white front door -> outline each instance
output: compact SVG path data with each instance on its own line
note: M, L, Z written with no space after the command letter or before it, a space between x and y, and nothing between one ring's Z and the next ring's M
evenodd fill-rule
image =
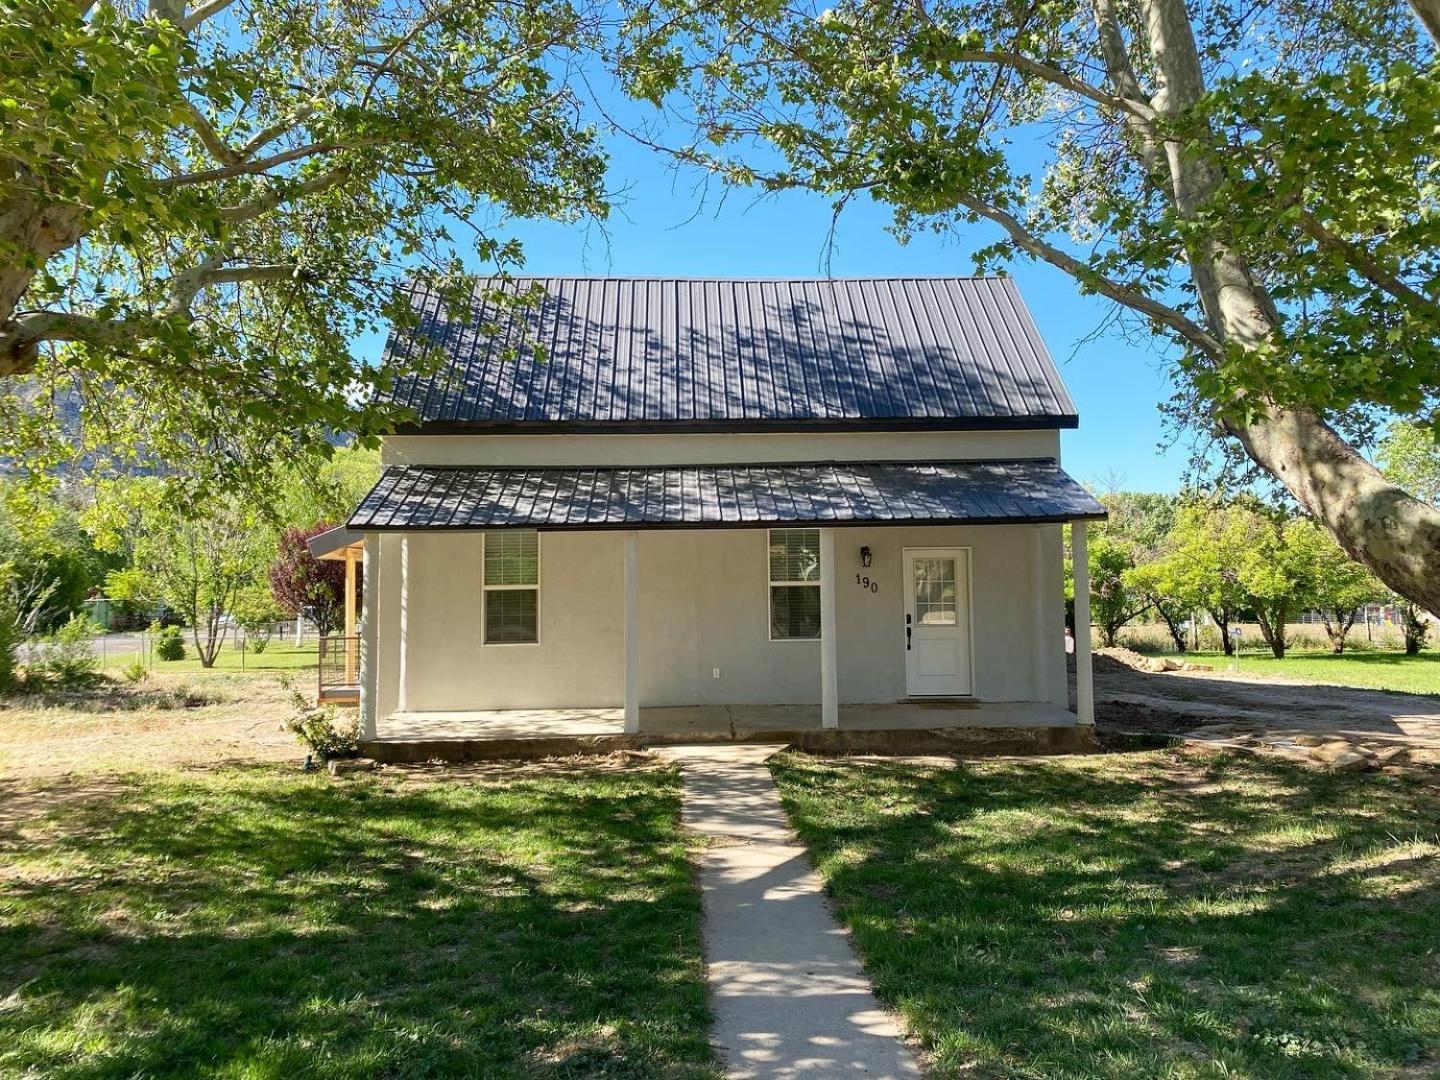
M904 550L904 579L907 693L911 696L965 696L973 694L971 665L969 549L959 548L922 548Z

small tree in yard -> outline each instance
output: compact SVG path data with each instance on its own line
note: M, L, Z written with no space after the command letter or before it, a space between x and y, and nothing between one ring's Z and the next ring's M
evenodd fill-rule
M269 582L275 600L288 615L297 616L307 610L322 635L332 634L342 625L344 614L344 592L345 570L343 561L316 559L308 549L309 539L335 526L320 524L308 529L297 528L286 530L279 540L279 553L269 570ZM359 571L357 566L357 589Z
M1230 506L1192 505L1180 511L1166 540L1166 554L1146 568L1140 584L1171 598L1171 606L1190 610L1203 609L1217 625L1225 654L1233 655L1234 643L1230 636L1230 626L1245 601L1244 590L1240 587L1237 554L1245 545L1247 519L1242 511Z
M1385 588L1367 569L1348 557L1333 539L1312 521L1296 522L1295 540L1311 563L1310 578L1312 603L1321 616L1325 631L1334 653L1343 653L1348 635L1362 606L1381 599L1387 595Z
M1397 595L1395 599L1396 609L1399 616L1404 643L1405 654L1411 656L1418 655L1428 636L1430 625L1425 617L1424 610L1417 604Z
M247 645L253 652L260 653L267 648L278 622L284 617L284 613L276 602L267 584L257 581L242 589L232 608L233 619L244 632Z
M1119 630L1150 607L1150 601L1127 585L1126 575L1134 566L1132 556L1125 544L1098 531L1087 547L1091 585L1091 611L1105 647L1114 647Z
M217 500L200 509L182 509L166 501L156 484L139 484L129 493L134 521L132 575L112 575L111 583L123 582L127 595L118 598L163 604L182 615L190 629L202 667L211 668L229 632L226 618L243 589L258 579L266 532L256 516L234 499Z
M1245 594L1245 606L1254 611L1263 638L1277 659L1283 659L1287 649L1286 627L1293 615L1314 605L1313 524L1305 519L1287 518L1280 514L1253 510L1240 510L1246 529L1246 545L1238 554L1238 582Z
M1179 568L1171 558L1167 556L1158 560L1133 567L1123 573L1123 580L1128 590L1149 603L1165 624L1177 652L1185 650L1184 624L1189 614L1195 610L1196 605Z

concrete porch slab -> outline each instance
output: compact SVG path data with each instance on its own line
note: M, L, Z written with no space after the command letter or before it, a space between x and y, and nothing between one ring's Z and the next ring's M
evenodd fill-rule
M625 733L622 710L613 708L407 712L393 714L380 723L378 737L363 744L364 752L381 761L474 760L563 756L656 746L714 743L789 744L817 752L1007 754L1082 753L1095 748L1093 728L1079 725L1074 714L1046 702L957 703L907 703L841 706L839 728L823 729L818 706L705 706L642 708L639 733Z

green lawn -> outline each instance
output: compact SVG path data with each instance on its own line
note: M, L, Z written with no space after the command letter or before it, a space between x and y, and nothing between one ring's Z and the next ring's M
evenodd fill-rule
M1344 686L1440 695L1440 652L1427 651L1414 657L1397 652L1349 652L1339 655L1328 652L1291 653L1281 661L1269 655L1247 652L1238 657L1238 672L1262 678L1273 675ZM1183 653L1180 658L1212 665L1218 670L1231 670L1236 664L1219 652Z
M288 641L272 640L263 652L257 654L253 649L241 650L227 642L217 654L215 666L210 671L232 673L246 672L315 671L318 663L318 647L312 635L299 649ZM162 661L150 654L132 651L105 654L103 666L108 671L120 670L139 659L158 672L183 673L202 673L206 671L197 658L193 642L186 631L186 658L178 661Z
M788 753L771 761L792 820L809 847L884 1001L898 1009L946 1077L1322 1077L1437 1074L1440 1058L1440 804L1436 789L1386 776L1327 776L1246 757L1185 755L1170 751L969 763L955 769L855 763Z
M122 778L83 801L1 780L11 806L29 798L50 807L45 816L0 835L0 1075L68 1076L385 1077L444 1075L542 1077L713 1076L699 931L700 906L678 825L679 785L673 770L580 768L485 773L428 783L394 778L341 781L270 767Z

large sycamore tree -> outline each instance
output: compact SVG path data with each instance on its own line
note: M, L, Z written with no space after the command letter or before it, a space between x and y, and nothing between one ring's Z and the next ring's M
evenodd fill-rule
M502 268L519 256L502 232L507 215L570 217L603 213L603 158L566 84L567 53L591 31L590 16L567 0L98 0L0 0L0 456L43 471L78 444L164 461L174 477L326 446L334 429L372 435L396 418L370 400L394 373L352 357L352 340L408 313L396 286L416 272L459 281L462 254Z
M1425 21L1435 5L1365 0L977 0L627 0L618 62L632 92L666 108L691 134L678 137L674 125L644 137L736 184L823 192L838 210L862 195L892 207L899 234L962 232L985 224L1000 241L979 253L983 267L1021 256L1048 262L1170 342L1181 393L1173 408L1269 473L1355 557L1397 590L1440 612L1440 509L1415 498L1382 475L1359 451L1380 421L1397 413L1436 431L1440 368L1439 71Z

